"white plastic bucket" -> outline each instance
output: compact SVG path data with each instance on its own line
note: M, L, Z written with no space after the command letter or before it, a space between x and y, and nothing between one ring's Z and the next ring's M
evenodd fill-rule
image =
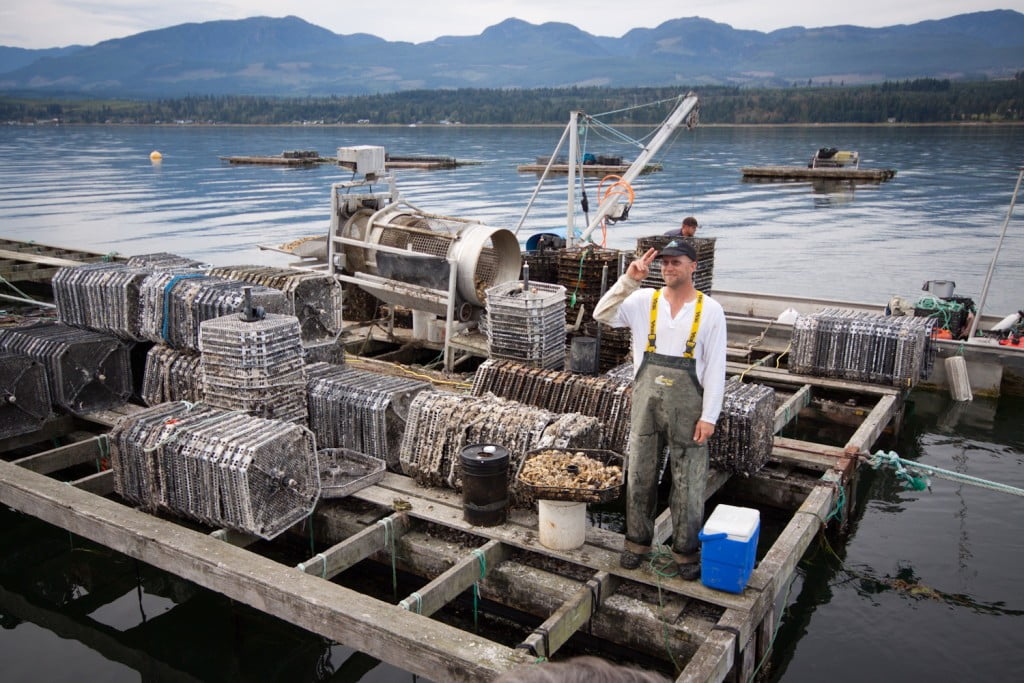
M950 280L930 280L925 283L925 290L939 298L946 299L952 297L955 289L955 282Z
M539 514L539 539L542 545L552 550L571 550L582 546L585 542L586 524L586 504L579 502L544 500L538 500Z

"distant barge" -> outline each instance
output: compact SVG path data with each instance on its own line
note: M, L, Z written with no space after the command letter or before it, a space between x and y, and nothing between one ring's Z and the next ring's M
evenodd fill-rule
M333 157L325 157L314 151L293 151L285 152L280 155L264 156L223 156L218 158L231 164L244 165L296 166L301 167L327 163L332 164L337 163L337 159ZM460 160L453 157L441 156L400 156L388 155L385 162L387 170L404 169L433 170L452 169L468 165L476 165L481 162L476 161Z
M802 180L845 180L880 183L895 177L896 169L839 168L812 168L797 166L763 166L761 167L743 167L741 171L744 179L756 181L767 180L795 181Z
M602 175L616 174L620 175L624 173L630 168L630 164L584 164L576 168L581 169L584 175ZM530 172L543 173L547 163L519 164L516 170L521 173ZM662 163L651 163L645 165L639 173L646 174L663 170ZM548 173L567 174L569 169L568 164L552 164Z

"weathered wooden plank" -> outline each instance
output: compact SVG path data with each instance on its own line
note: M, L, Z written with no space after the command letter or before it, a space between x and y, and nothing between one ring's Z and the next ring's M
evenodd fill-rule
M661 586L662 590L700 599L714 605L747 609L756 597L752 594L735 595L713 590L699 583L673 579L659 579L644 569L629 570L619 567L621 543L616 551L588 544L578 549L565 551L549 549L540 544L536 528L526 528L515 525L505 525L493 527L477 527L463 521L461 511L445 506L439 506L431 498L415 496L406 492L405 497L411 508L408 512L414 517L472 533L482 537L500 541L516 547L575 563L596 570L603 570L628 579L653 586ZM375 484L352 494L358 499L388 507L393 504L394 492Z
M114 492L114 480L112 470L103 470L72 481L67 483L80 489L94 494L98 496L107 496Z
M584 586L579 589L550 617L530 634L519 647L527 647L533 654L549 658L585 624L590 620L593 614L601 605L594 600L607 597L616 589L619 582L617 577L603 571L595 574Z
M509 556L509 547L500 542L490 541L459 561L419 590L399 602L400 607L428 616L439 610L450 601L479 581Z
M890 395L881 397L875 406L848 441L845 450L849 453L867 453L872 448L886 426L899 409L899 402L896 396Z
M811 385L805 383L775 411L774 433L776 433L789 424L789 422L797 416L802 408L810 404L812 389Z
M408 516L399 513L380 520L366 529L297 565L298 569L306 573L328 579L333 577L385 547L385 542L390 540L389 533L395 541L409 529Z
M747 365L741 363L727 362L726 374L739 374L747 370L746 377L752 379L757 379L799 386L806 384L816 387L835 389L857 394L872 395L897 395L901 392L893 387L883 386L830 378L826 378L792 374L785 369L758 367L748 369Z
M61 267L66 266L77 266L83 262L65 258L61 258L54 256L21 252L4 249L0 249L0 258L6 258L18 261Z
M5 462L0 462L0 502L20 511L175 574L251 606L417 674L437 680L476 681L490 679L531 659L524 653L412 613L217 540Z
M788 449L776 446L772 451L771 458L782 463L798 466L804 468L823 472L834 467L839 456L833 456Z
M735 648L736 636L732 633L722 630L713 630L708 637L688 663L677 679L675 683L719 683L724 680L733 666L735 658Z
M666 638L673 657L680 661L686 660L696 651L718 619L714 609L701 603L697 609L687 609L696 603L686 597L667 593L658 602L652 597L646 598L616 592L599 596L600 607L586 627L590 635L657 657L666 657ZM480 597L544 619L548 617L585 584L542 568L524 564L513 559L504 561L490 570L480 585ZM466 556L466 547L432 535L430 531L412 530L403 536L397 549L399 566L412 573L429 577L441 574ZM335 538L352 535L366 527L365 512L344 510L341 505L320 506L315 514L318 535ZM377 560L389 564L390 560L378 553Z
M12 463L38 473L49 474L74 466L98 460L109 455L109 451L102 442L107 439L106 435L97 435L60 447L14 460Z

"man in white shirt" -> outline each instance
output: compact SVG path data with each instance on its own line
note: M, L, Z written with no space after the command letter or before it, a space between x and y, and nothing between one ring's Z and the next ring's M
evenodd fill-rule
M702 524L705 486L708 466L707 440L712 436L721 409L724 390L726 355L726 320L720 304L696 290L692 279L697 267L696 251L690 243L681 239L669 242L659 253L652 248L636 261L597 304L593 317L614 327L631 327L635 374L633 390L626 491L627 528L621 565L634 570L651 551L656 510L658 455L668 446L673 485L670 499L673 527L672 551L680 577L691 581L700 577L698 533ZM661 258L665 287L659 290L640 287L654 258Z

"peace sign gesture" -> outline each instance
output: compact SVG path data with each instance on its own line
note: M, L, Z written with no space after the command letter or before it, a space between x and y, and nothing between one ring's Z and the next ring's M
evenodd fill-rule
M626 272L627 275L638 282L642 282L648 275L650 265L657 256L658 253L656 249L650 248L644 255L630 263Z

